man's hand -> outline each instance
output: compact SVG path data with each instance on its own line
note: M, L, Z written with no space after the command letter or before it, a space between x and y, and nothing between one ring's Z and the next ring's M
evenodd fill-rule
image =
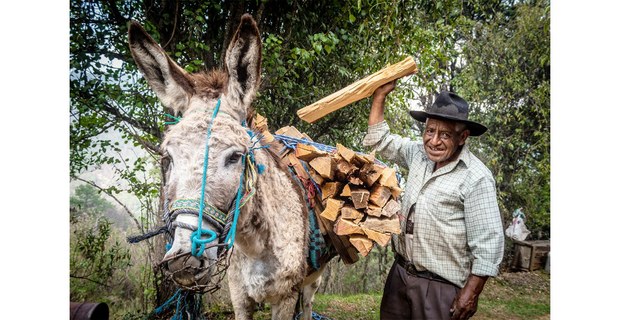
M386 96L395 88L396 84L396 79L379 87L374 91L370 114L369 115L369 126L380 122L384 120L384 105Z
M451 320L463 320L468 319L474 315L477 310L478 298L483 289L484 285L488 278L489 277L481 277L472 274L469 277L464 287L459 291L452 304L450 311L452 314Z
M373 96L373 100L376 98L383 98L383 99L395 88L397 80L393 80L379 87L374 91Z

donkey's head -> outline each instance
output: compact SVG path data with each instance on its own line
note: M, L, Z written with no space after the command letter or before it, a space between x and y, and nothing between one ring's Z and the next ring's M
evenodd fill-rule
M202 290L209 284L217 261L224 256L223 251L231 246L234 238L234 215L238 210L240 197L248 191L246 184L252 162L248 154L252 142L244 123L259 85L261 58L261 43L258 29L252 17L246 14L242 18L239 26L227 50L225 60L226 71L213 71L206 73L189 74L172 60L138 23L132 22L129 29L129 41L132 54L141 72L164 105L182 118L177 124L170 126L161 145L162 160L165 171L164 181L165 201L165 219L173 233L173 241L164 258L163 267L168 270L175 282L187 288Z

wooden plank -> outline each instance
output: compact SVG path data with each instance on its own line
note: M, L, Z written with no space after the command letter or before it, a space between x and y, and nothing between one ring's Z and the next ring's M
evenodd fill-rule
M266 118L260 114L258 113L255 114L254 122L254 126L257 130L261 132L268 131L268 122Z
M359 259L357 252L352 246L346 236L339 236L334 233L333 230L334 223L324 218L319 216L319 223L323 225L323 228L328 236L330 241L338 253L342 260L346 264L352 264L358 261Z
M311 167L309 167L308 170L308 172L310 176L315 183L320 186L323 184L324 180L324 178L319 174Z
M380 217L381 217L382 213L382 207L372 204L369 203L365 211L369 216Z
M360 171L360 178L368 187L373 186L373 185L381 176L384 167L371 163L366 163Z
M293 153L289 153L291 154L288 154L288 159L290 163L293 167L298 176L304 179L309 179L309 175L308 174L299 160L300 159L297 159Z
M401 193L402 193L402 189L401 189L398 187L394 187L389 190L391 190L392 196L394 199L398 199Z
M377 88L384 84L394 80L417 72L417 66L412 57L408 56L403 60L397 63L388 66L364 78L359 80L336 92L326 97L297 111L297 115L303 120L311 123L334 111L335 111L347 105L372 95Z
M344 159L341 159L336 161L336 179L341 181L345 181L347 180L349 175L353 174L357 168L353 165Z
M360 186L364 185L363 184L363 181L358 177L352 176L348 178L349 183L353 185Z
M394 169L390 167L387 167L382 170L381 177L378 182L383 186L391 188L399 188L398 182L396 177L396 173Z
M300 139L304 138L308 139L312 141L307 135L303 134L296 129L295 127L291 126L286 126L281 128L276 131L276 134L283 135Z

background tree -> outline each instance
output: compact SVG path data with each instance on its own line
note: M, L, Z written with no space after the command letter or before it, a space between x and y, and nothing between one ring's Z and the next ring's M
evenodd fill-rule
M75 195L71 197L71 230L70 273L71 301L88 301L124 281L123 277L113 277L130 264L129 250L117 240L112 239L112 224L105 216L106 212L114 211L113 205L99 195L94 187L87 185L79 185L75 191Z
M466 39L467 44L462 53L467 63L455 81L465 96L474 101L475 113L481 115L478 119L489 126L489 133L475 140L475 144L482 159L493 172L496 179L503 211L509 213L522 206L528 218L526 222L534 237L547 239L550 235L550 50L550 2L542 0L516 4L509 15L496 17L487 24L475 24Z

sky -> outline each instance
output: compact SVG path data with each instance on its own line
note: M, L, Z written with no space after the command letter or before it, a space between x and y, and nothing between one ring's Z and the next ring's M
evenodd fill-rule
M68 318L69 280L69 154L69 23L69 1L5 1L0 7L0 38L3 44L0 55L3 66L0 77L4 123L1 127L3 152L0 158L2 171L3 229L0 235L3 248L0 272L3 276L2 292L9 293L8 298L0 299L4 318ZM620 174L613 164L618 152L618 120L620 104L614 97L617 92L619 68L617 40L619 32L617 13L620 8L618 1L552 1L551 17L552 73L552 173L551 177L552 199L552 249L553 253L551 285L552 319L600 319L611 315L616 303L615 287L619 286L614 253L617 249L620 212L617 204ZM604 166L596 167L602 161Z

